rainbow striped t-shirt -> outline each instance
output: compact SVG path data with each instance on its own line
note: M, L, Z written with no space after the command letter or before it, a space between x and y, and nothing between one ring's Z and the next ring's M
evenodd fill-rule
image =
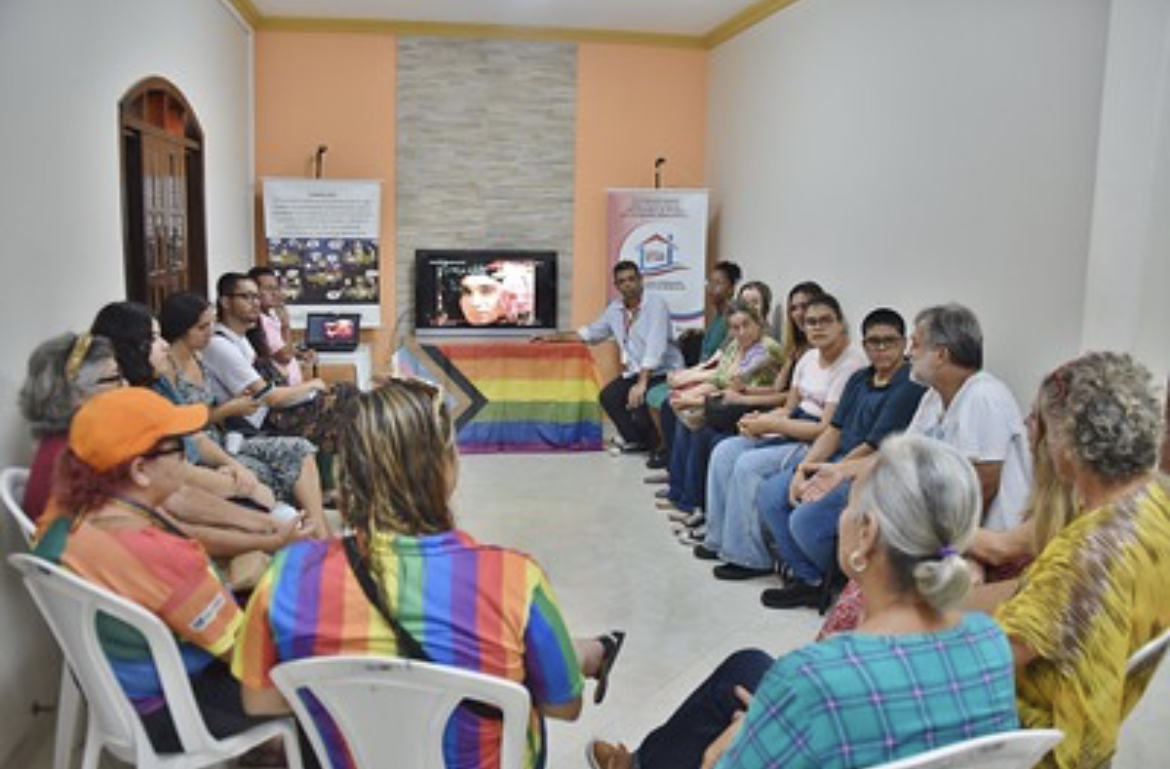
M202 545L195 540L173 534L152 526L96 526L87 515L74 523L62 516L43 522L35 553L63 565L76 574L152 611L174 632L182 661L190 676L204 670L216 657L225 657L232 650L243 616L232 594L218 576ZM166 706L158 673L145 637L128 625L105 615L99 615L99 638L116 676L137 711L145 716Z
M462 531L417 537L377 533L370 544L376 580L380 582L389 610L435 662L498 676L520 683L530 691L534 706L528 730L527 767L541 766L544 758L543 727L536 706L571 703L583 690L583 680L573 645L550 586L541 568L529 556L504 548L480 544ZM257 586L246 609L244 628L236 646L233 671L243 684L256 690L273 686L268 672L277 664L306 657L362 654L397 655L393 632L366 597L349 564L341 541L302 541L280 551ZM447 728L444 739L447 766L456 769L498 767L499 723L459 710ZM320 723L334 769L353 766L351 757L330 723Z

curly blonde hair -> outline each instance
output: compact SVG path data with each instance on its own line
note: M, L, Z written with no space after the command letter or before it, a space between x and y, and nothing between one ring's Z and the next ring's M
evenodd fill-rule
M1127 354L1110 352L1090 352L1065 364L1045 377L1040 389L1042 416L1052 439L1069 452L1074 460L1105 480L1117 482L1134 478L1155 468L1162 434L1162 409L1150 371Z

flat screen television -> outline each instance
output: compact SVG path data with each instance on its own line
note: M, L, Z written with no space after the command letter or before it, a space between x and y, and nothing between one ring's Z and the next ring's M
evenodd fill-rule
M498 250L417 250L416 255L415 292L415 329L419 335L518 335L556 329L557 324L557 304L556 251Z

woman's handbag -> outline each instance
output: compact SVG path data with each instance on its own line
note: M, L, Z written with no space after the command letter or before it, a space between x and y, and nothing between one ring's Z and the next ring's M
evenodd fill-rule
M707 397L704 402L704 419L706 426L720 433L737 433L739 419L747 413L758 410L758 406L739 403L728 403L724 400L723 393L715 393Z

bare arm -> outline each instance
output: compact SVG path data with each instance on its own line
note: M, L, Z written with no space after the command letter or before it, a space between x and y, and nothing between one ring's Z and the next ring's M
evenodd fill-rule
M983 501L983 513L986 514L998 493L1002 468L1002 462L977 462L973 464L979 479Z
M994 565L1000 565L1021 558L1034 555L1034 526L1031 519L1011 529L1002 531L978 528L968 554L983 562Z
M276 716L291 713L290 707L277 688L254 689L242 684L240 688L243 708L249 716Z
M1004 603L1015 595L1019 588L1018 580L1005 580L1003 581L977 585L972 588L962 605L963 611L979 611L991 614L1000 605Z
M274 387L263 400L266 405L278 409L293 406L307 399L311 393L324 391L329 388L322 379L312 379L297 385Z
M557 705L541 704L537 706L539 711L546 717L566 721L575 721L580 714L582 707L582 698L579 696L569 702Z

